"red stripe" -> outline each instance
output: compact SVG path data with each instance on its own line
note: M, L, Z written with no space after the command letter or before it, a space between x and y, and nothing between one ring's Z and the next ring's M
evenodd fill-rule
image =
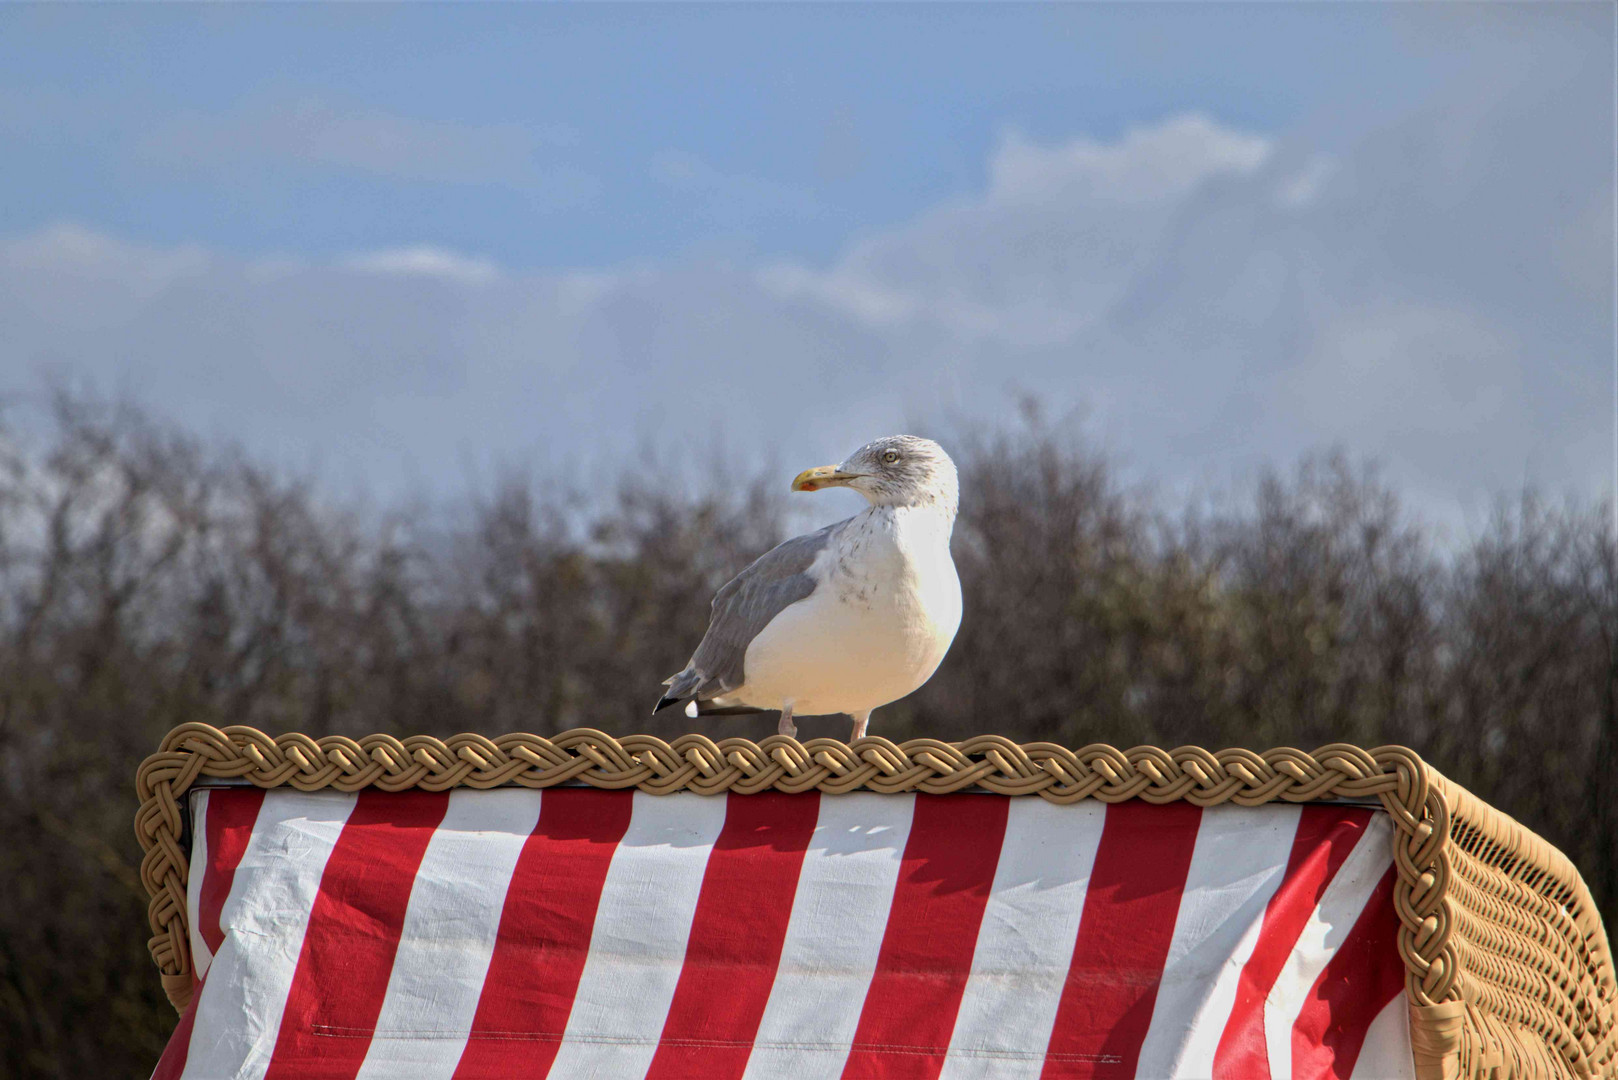
M407 792L393 793L368 790L361 792L327 862L310 917L266 1080L321 1080L353 1077L365 1058L386 991L408 901L422 857L447 808L448 793Z
M181 1016L152 1075L151 1080L177 1080L182 1074L188 1057L189 1043L192 1035L202 982L196 982L194 986L193 997Z
M1109 805L1085 899L1072 959L1061 996L1042 1074L1042 1078L1094 1078L1133 1077L1150 1021L1191 862L1202 810L1189 802L1157 806L1133 801Z
M222 908L229 895L235 873L245 852L264 799L265 790L257 788L214 790L208 792L204 824L207 861L199 891L197 919L199 933L211 953L217 954L225 935L220 922Z
M713 1080L742 1077L776 974L802 863L818 818L819 792L797 795L774 792L728 796L725 823L708 860L679 979L647 1080L675 1080L696 1075Z
M971 794L931 795L915 795L915 809L875 972L869 985L852 1049L842 1074L844 1078L936 1078L942 1066L970 968L983 912L990 893L1007 822L1009 797Z
M236 870L245 851L264 798L264 789L208 790L204 804L203 827L205 842L205 861L198 893L198 910L191 915L197 920L197 929L210 953L216 955L225 938L220 922L222 907L229 895ZM198 1005L206 978L196 978L195 958L193 958L193 994L166 1046L153 1075L153 1080L176 1080L183 1072L186 1063Z
M1243 968L1232 1010L1216 1051L1213 1070L1214 1080L1269 1080L1269 1054L1264 1029L1264 1003L1323 893L1371 822L1370 809L1304 806L1283 882L1267 906L1253 954Z
M1349 1080L1357 1060L1368 1028L1379 1013L1404 990L1405 969L1397 949L1397 935L1400 923L1393 900L1395 870L1389 867L1348 934L1315 983L1293 1028L1292 1041L1293 1080Z
M633 792L552 788L543 793L539 820L521 853L508 890L494 949L469 1038L454 1075L459 1080L517 1080L546 1077L564 1033L586 958L605 879L618 844L629 826L633 804Z

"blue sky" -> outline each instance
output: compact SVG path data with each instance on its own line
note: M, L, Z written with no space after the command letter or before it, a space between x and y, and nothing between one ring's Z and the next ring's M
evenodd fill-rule
M937 201L982 187L987 154L1008 127L1037 138L1114 137L1131 125L1194 109L1241 128L1271 131L1304 125L1361 126L1436 84L1446 57L1410 48L1374 6L1173 8L997 6L523 7L316 5L297 7L12 7L0 55L13 144L28 167L7 170L2 223L13 231L58 218L87 219L144 243L202 242L243 253L326 253L410 241L478 252L518 267L558 267L740 248L829 257L852 231L904 219ZM292 143L301 112L306 136L326 125L399 141L371 152Z
M0 391L37 389L40 371L66 372L344 484L451 491L494 463L629 459L628 438L678 452L704 440L813 461L896 427L1010 418L1019 392L1086 415L1091 432L1145 473L1176 484L1214 484L1329 442L1380 458L1415 499L1450 517L1528 479L1597 495L1611 484L1613 29L1609 5L1320 5L6 6L0 21Z

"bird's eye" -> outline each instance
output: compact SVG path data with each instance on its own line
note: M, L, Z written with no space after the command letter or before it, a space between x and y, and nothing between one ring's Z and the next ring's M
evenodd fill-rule
M897 450L889 449L882 454L881 459L885 464L891 465L897 463L900 459L900 454Z

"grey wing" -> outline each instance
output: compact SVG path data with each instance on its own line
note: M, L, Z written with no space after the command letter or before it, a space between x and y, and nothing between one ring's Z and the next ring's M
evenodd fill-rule
M818 581L808 571L818 555L846 524L846 520L784 542L760 557L719 590L713 601L709 627L686 668L669 680L665 701L693 697L707 699L738 688L745 682L744 660L747 646L782 609L811 595Z

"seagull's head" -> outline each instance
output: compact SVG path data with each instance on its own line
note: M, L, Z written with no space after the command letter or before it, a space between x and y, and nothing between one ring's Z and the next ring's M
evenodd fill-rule
M831 486L846 486L860 492L872 505L915 506L937 507L953 518L958 507L958 482L956 466L940 445L929 439L908 435L897 435L877 439L861 447L837 465L816 467L800 473L792 483L792 491L814 491Z

